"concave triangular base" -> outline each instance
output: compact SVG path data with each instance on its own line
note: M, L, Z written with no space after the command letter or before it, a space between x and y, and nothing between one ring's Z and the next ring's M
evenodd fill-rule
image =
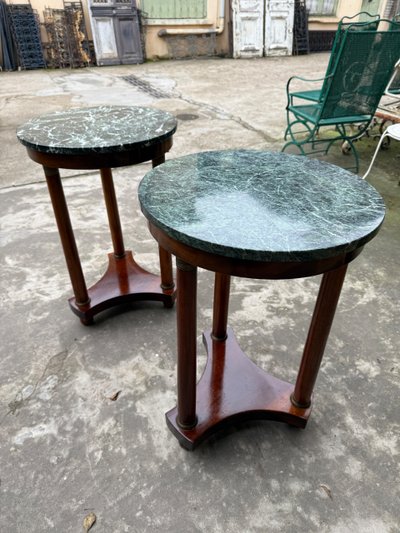
M165 307L172 307L175 300L175 292L173 288L165 290L161 289L161 280L159 276L149 273L137 264L134 259L131 251L126 251L124 257L117 259L113 253L108 254L109 262L107 270L103 277L94 285L88 289L88 294L90 299L89 303L83 306L78 306L74 298L69 298L69 303L73 312L80 317L82 323L89 324L93 321L93 317L100 312L115 306L134 301L143 300L162 301Z
M311 408L304 409L296 407L291 403L290 397L294 390L294 386L267 374L251 361L241 350L230 327L226 341L212 339L210 330L203 333L203 339L208 355L205 371L196 387L196 407L197 425L191 429L182 429L177 422L177 407L166 413L167 425L185 449L192 450L208 437L222 428L234 423L252 419L267 419L285 422L296 427L305 428Z

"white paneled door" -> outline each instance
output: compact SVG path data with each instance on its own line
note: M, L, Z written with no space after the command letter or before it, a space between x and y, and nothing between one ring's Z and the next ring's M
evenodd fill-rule
M233 57L259 57L265 55L292 55L294 7L294 0L232 0L233 24Z

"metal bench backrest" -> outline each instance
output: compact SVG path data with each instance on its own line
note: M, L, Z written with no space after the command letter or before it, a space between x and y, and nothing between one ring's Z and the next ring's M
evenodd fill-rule
M373 116L392 74L394 67L400 56L400 25L391 21L390 28L384 31L359 31L359 24L355 30L351 24L344 32L334 66L326 87L325 93L321 99L320 119L367 115Z
M330 75L334 69L344 35L347 29L351 26L354 31L361 31L376 30L378 27L380 19L380 15L372 15L367 12L361 12L351 17L344 16L339 22L333 43L331 52L325 76ZM321 90L321 99L322 99L329 85L328 80L325 80ZM359 21L354 21L355 18Z

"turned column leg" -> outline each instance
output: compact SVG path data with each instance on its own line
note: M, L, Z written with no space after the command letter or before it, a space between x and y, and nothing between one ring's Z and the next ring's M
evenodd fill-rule
M196 411L196 321L197 285L197 267L191 265L184 262L177 258L177 289L178 293L177 302L177 334L178 366L178 399L177 406L178 410L177 421L178 426L184 429L192 428L197 424Z
M125 251L118 207L111 169L107 168L102 168L100 171L104 196L108 217L109 224L114 250L114 254L116 258L121 258L125 256Z
M172 261L171 254L159 246L160 275L161 279L161 288L165 291L174 289L175 283L174 285L173 276ZM152 169L159 165L165 162L165 153L152 160ZM167 306L173 306L173 301L172 303Z
M322 280L307 338L300 366L294 391L291 399L293 404L298 407L305 408L310 407L312 393L319 369L333 320L340 295L347 268L347 264L339 268L324 274Z
M164 291L171 291L174 289L175 285L173 278L172 263L171 254L163 248L159 246L159 255L161 279L161 289Z
M43 166L44 171L56 221L64 253L71 282L77 306L83 306L88 304L90 300L88 294L79 256L64 193L60 176L58 169Z
M165 162L165 154L162 154L152 159L152 168L154 168L159 165Z
M213 402L213 409L220 410L224 394L223 388L224 384L225 368L227 360L227 328L230 285L230 276L228 275L216 272L215 275L213 313L213 319L211 335L212 343L212 351L207 354L211 361L211 371L210 386L212 390L216 392Z
M227 338L227 325L229 301L230 283L230 276L222 273L215 273L214 297L213 316L212 339L222 341Z

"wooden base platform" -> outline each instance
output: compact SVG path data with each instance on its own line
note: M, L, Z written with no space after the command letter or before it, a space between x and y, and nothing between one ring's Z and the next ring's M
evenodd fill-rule
M131 251L126 251L124 257L117 259L113 253L108 254L109 264L106 272L102 278L94 285L88 289L89 301L86 305L77 305L74 297L69 299L69 303L72 310L80 319L84 325L90 325L93 321L93 317L100 312L120 304L143 300L160 301L167 307L173 307L176 295L174 288L166 289L161 289L161 280L159 276L149 273L137 264L134 259Z
M295 386L271 376L255 365L241 350L231 328L227 328L227 340L214 340L211 336L211 331L203 332L203 339L208 355L206 368L196 388L196 411L197 423L192 429L185 429L180 427L177 422L177 407L166 413L167 425L185 449L192 450L208 437L222 428L234 423L252 419L265 419L281 421L300 428L305 428L312 407L304 409L295 407L291 402L290 398Z

